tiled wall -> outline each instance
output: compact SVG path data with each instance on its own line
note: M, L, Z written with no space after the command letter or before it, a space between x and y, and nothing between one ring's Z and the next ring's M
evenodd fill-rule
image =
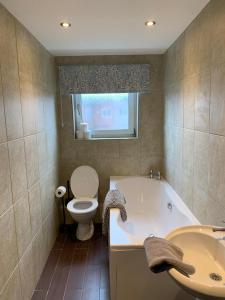
M168 50L165 56L165 173L168 180L197 216L201 222L222 225L222 220L225 220L225 0L212 0L208 5L178 39Z
M150 63L151 92L147 94L140 95L140 117L139 140L112 140L84 141L74 140L72 109L70 97L63 98L63 111L64 127L61 128L61 154L60 165L61 183L64 184L66 180L70 178L73 170L80 165L86 164L95 168L99 175L100 179L99 202L100 200L100 213L102 201L109 187L109 177L112 175L129 175L148 174L151 167L157 170L162 168L163 146L163 104L162 81L162 55L149 55L145 56L103 56L81 57L60 57L56 58L57 65L74 64L109 64ZM100 216L99 214L96 221L100 221Z
M54 190L58 180L57 175L57 141L56 118L55 75L54 59L48 53L27 31L21 24L0 5L0 298L13 300L30 299L33 291L56 236L57 224L57 212L54 202Z

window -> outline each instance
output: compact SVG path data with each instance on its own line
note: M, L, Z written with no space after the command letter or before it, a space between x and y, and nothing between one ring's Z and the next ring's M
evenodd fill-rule
M73 95L73 100L74 122L76 130L80 130L80 123L88 123L88 128L91 132L92 138L122 138L137 137L138 107L138 93L103 93L101 94L79 94Z

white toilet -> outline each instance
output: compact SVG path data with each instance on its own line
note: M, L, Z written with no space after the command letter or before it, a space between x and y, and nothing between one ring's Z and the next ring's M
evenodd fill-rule
M75 198L67 204L67 209L73 218L78 224L76 235L79 240L84 241L89 239L93 236L94 230L93 219L96 213L98 205L98 199L97 197L99 185L99 180L97 172L91 167L87 166L81 166L76 168L72 174L70 181L70 186L73 194Z

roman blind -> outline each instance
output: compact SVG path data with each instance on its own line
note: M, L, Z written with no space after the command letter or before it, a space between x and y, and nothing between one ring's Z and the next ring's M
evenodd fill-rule
M150 88L150 64L109 64L107 65L69 65L59 66L59 76L60 94L63 95L75 94L88 93L105 93L148 92Z

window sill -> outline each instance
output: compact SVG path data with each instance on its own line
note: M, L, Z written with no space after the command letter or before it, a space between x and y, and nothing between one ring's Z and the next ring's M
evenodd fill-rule
M114 137L110 138L97 138L83 139L79 139L75 138L74 140L77 141L90 141L105 140L138 140L138 137L123 137L119 138L117 137Z

